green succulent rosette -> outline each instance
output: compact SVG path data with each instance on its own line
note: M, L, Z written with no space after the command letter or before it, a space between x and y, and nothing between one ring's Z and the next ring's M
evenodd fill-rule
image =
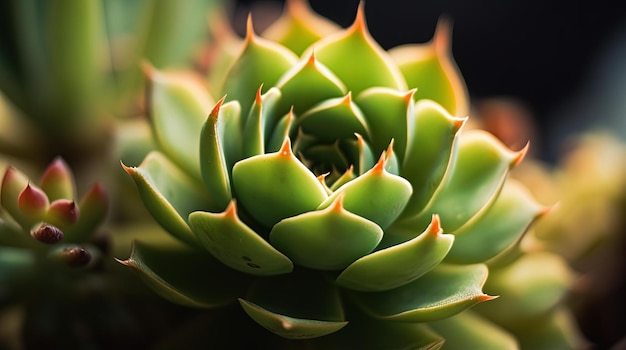
M145 67L149 81L148 100L153 135L159 146L138 167L123 166L135 182L148 211L178 242L161 245L156 242L135 242L130 258L121 262L137 271L160 295L180 304L204 308L214 308L237 303L254 322L285 339L304 340L320 348L439 348L446 344L464 344L468 348L518 348L513 333L466 309L495 298L482 290L490 269L485 262L513 248L533 220L545 212L520 183L507 179L508 172L522 160L526 150L512 151L484 130L463 130L468 105L465 86L449 52L450 25L442 20L432 42L382 50L367 31L362 4L353 25L343 30L314 15L302 1L290 1L283 17L261 36L254 34L251 19L237 57L225 52L220 63L231 61L227 71L213 71L210 82L222 82L210 91L202 80ZM531 295L542 283L530 286Z

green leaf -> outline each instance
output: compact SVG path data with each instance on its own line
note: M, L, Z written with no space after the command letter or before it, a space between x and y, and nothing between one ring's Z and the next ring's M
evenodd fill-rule
M280 43L298 55L301 55L305 49L322 38L341 29L339 26L325 18L314 13L306 1L296 0L296 1L286 1L286 8L280 18L274 22L263 32L262 36L270 40Z
M458 144L457 158L455 164L447 173L442 184L425 210L415 218L410 220L411 225L425 226L426 222L433 213L439 214L443 223L449 232L454 232L464 225L482 210L487 208L493 203L504 183L509 170L521 161L526 151L512 152L491 134L481 130L471 130L461 134Z
M308 339L323 336L337 331L346 325L343 309L338 291L335 287L327 282L318 274L305 271L300 271L291 274L260 279L249 289L247 297L239 300L245 312L255 321L272 332L288 339Z
M48 25L45 30L51 71L55 82L54 86L55 100L63 118L57 121L62 125L78 124L84 126L90 126L84 118L92 121L100 115L96 113L86 113L103 97L98 95L103 87L104 71L101 67L103 54L106 49L104 16L101 1L69 1L55 0L47 2L43 7L48 17ZM73 117L74 120L67 120Z
M265 145L266 141L270 136L271 128L277 121L271 120L275 104L280 97L280 92L277 88L272 88L262 95L261 94L262 87L258 88L256 97L246 121L243 131L243 157L245 158L265 153Z
M0 207L6 210L11 216L15 220L22 226L26 225L30 221L22 213L18 204L18 199L22 191L26 188L29 183L28 177L18 170L11 166L6 168L0 187Z
M514 336L503 329L468 310L452 317L428 323L434 330L445 338L445 349L470 349L493 350L516 350L520 348ZM537 348L531 347L527 349L535 349Z
M279 250L287 255L297 264L310 268L321 270L337 270L342 269L358 259L374 250L382 238L383 232L379 226L368 220L345 210L342 204L342 199L340 195L330 206L323 210L308 212L282 220L273 227L270 236L270 242Z
M109 208L109 201L106 193L104 189L100 184L96 184L83 196L78 204L80 214L77 222L64 230L64 242L69 243L76 243L83 242L87 240L96 233L96 229L104 222Z
M228 94L227 100L236 100L240 102L242 109L242 115L247 116L254 101L257 88L262 85L268 88L276 85L277 80L297 62L297 56L292 52L281 45L271 41L266 40L255 35L253 30L251 17L249 17L247 24L247 33L243 50L240 55L231 66L221 89L222 93Z
M376 87L372 87L362 92L355 98L355 102L361 110L370 129L376 131L371 134L370 144L372 147L373 153L378 154L385 150L392 140L394 140L394 150L400 159L404 160L407 144L408 136L413 134L414 124L414 107L413 96L416 90L411 90L408 92L403 92L388 88Z
M246 280L244 276L226 268L205 251L198 251L175 241L171 240L167 242L162 242L158 245L136 241L133 246L130 258L124 261L118 260L122 264L135 270L156 293L175 303L187 306L205 308L213 308L228 304L236 300L236 296L241 293Z
M555 310L544 316L534 320L521 329L516 330L519 334L518 338L522 349L544 350L561 349L583 349L589 347L590 345L580 332L579 327L575 318L571 313L572 310L567 305L561 305Z
M218 102L203 125L200 138L200 147L199 151L201 175L205 186L214 199L219 210L225 209L232 197L230 181L230 169L226 158L225 149L230 145L240 145L239 129L239 111L237 102L231 105L232 115L223 111L222 104L225 98L221 98Z
M313 136L321 142L327 143L331 143L339 139L350 138L356 133L363 135L370 135L370 130L359 108L352 102L351 93L343 97L331 99L324 101L297 118L298 124L304 133Z
M322 203L319 205L318 209L322 209L328 207L340 196L344 196L343 204L346 210L363 217L374 222L384 229L388 227L400 214L404 208L412 192L411 185L404 179L398 176L388 173L384 168L386 163L384 157L381 157L378 163L366 173L347 183L338 189Z
M414 281L434 268L441 262L451 248L454 241L454 235L444 234L438 219L435 215L431 224L423 233L411 240L401 244L377 251L361 258L350 265L337 277L337 284L350 289L361 291L381 291L393 289Z
M493 205L483 213L454 233L456 241L446 259L448 263L467 264L483 262L503 252L519 240L528 227L544 210L532 197L522 184L509 178L504 185Z
M165 229L176 237L192 245L199 245L186 220L190 213L197 210L211 210L217 206L208 193L202 190L203 186L198 181L191 178L159 152L153 151L146 158L139 167L129 167L123 166L125 170L134 180L145 206L152 215Z
M468 93L461 74L452 57L450 50L451 24L445 20L441 20L438 24L434 37L431 42L424 44L413 44L403 45L390 50L389 53L396 63L404 76L410 88L417 88L417 93L413 96L417 100L428 99L433 100L440 104L453 116L465 117L469 110Z
M197 238L212 255L226 265L236 270L253 275L268 276L292 272L293 264L287 257L273 247L238 218L234 200L223 213L194 212L190 214L189 219L190 225Z
M276 110L278 114L285 114L293 105L293 110L296 115L302 114L321 101L346 95L347 91L345 86L330 70L317 60L314 53L311 53L308 59L303 59L281 77L276 86L280 89L282 95Z
M379 292L353 292L354 299L366 312L374 317L391 321L412 322L427 322L446 318L456 314L478 303L490 300L494 298L481 292L481 287L486 280L488 271L486 265L469 265L459 266L441 264L424 276L410 283L395 289Z
M233 183L238 200L245 209L259 222L268 228L285 218L293 216L309 211L315 210L327 197L325 190L313 173L302 164L291 151L290 142L287 138L279 152L260 155L245 159L235 164L233 168Z
M58 199L64 199L73 200L75 197L75 182L73 174L69 167L62 158L58 157L46 168L41 178L40 187L46 194L50 202L52 202Z
M546 252L539 252L525 254L511 264L498 268L491 268L491 274L485 286L485 291L501 295L499 299L476 308L482 315L497 323L507 327L525 323L545 316L556 307L568 289L573 279L573 275L566 263L560 256ZM504 314L502 310L508 310Z
M203 82L195 76L171 72L162 72L150 67L146 67L149 80L148 93L148 104L150 108L148 112L152 120L153 134L161 150L189 174L200 179L199 153L200 135L199 131L212 107L213 102Z
M407 91L406 83L401 73L388 55L373 39L369 33L365 22L363 4L360 4L354 24L350 28L329 36L317 42L311 50L315 51L316 58L326 66L346 85L348 90L357 95L368 88L376 86L393 88L402 91ZM305 56L311 54L307 52Z
M320 349L336 350L349 349L370 349L403 350L409 349L416 350L440 350L446 341L443 337L435 332L426 323L392 322L372 318L367 315L357 314L350 312L350 323L340 331L327 336L315 339L314 344Z
M455 140L459 130L464 123L466 119L458 119L451 116L438 104L430 100L420 100L415 104L413 122L414 126L409 128L407 147L400 174L412 184L414 191L402 217L404 218L418 213L425 207L440 184L453 155Z
M294 119L293 109L289 111L289 112L280 119L271 131L271 135L267 144L266 145L266 152L276 152L280 150L282 144L287 137L289 137L292 127Z

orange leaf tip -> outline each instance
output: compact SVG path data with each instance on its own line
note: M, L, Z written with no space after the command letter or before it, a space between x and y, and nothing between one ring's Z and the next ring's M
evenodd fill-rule
M213 118L217 118L219 114L220 109L224 102L226 97L226 95L225 95L219 100L218 100L214 107L212 109L209 115L209 116Z
M341 104L346 104L344 105L350 106L352 102L352 94L350 90L346 95L341 102Z
M360 32L364 35L368 35L368 33L366 21L364 11L364 3L365 2L361 1L358 6L356 16L354 21L352 25L349 29L351 31L356 32Z
M440 218L438 214L432 214L432 217L431 222L427 228L428 232L432 234L437 235L442 234L443 230L441 226Z
M372 169L372 174L379 175L381 174L386 170L384 169L386 161L385 158L385 152L383 152L379 158L378 162L376 163Z
M246 38L245 42L248 44L254 41L257 37L255 32L254 31L254 26L252 23L252 13L248 13L248 18L246 21Z
M236 202L235 199L232 199L223 213L225 217L236 218L238 217L237 214Z
M413 88L408 91L407 92L403 97L403 99L407 104L411 102L417 90L417 88Z
M385 161L386 161L390 160L393 154L393 152L394 138L392 138L385 153Z
M344 198L345 194L342 192L343 193L339 193L339 194L333 202L330 208L331 212L332 211L340 212L344 210L343 205Z
M280 156L289 157L291 157L293 154L291 148L291 142L289 137L286 137L279 151Z
M528 141L524 147L519 151L516 154L511 164L513 167L519 164L525 157L529 149L530 143L530 141Z
M446 55L450 49L450 45L452 30L452 21L448 17L442 16L438 20L433 39L433 43L435 52L439 55Z
M260 106L261 106L263 101L262 98L262 94L261 94L263 86L263 83L261 83L261 84L257 90L255 97L255 103Z

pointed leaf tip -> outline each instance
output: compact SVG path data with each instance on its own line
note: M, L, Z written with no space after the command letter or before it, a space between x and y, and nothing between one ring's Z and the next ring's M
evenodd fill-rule
M440 55L446 55L450 48L450 44L452 32L452 21L449 17L443 16L438 20L433 39L433 44L436 52Z
M386 152L383 152L379 158L378 162L375 165L372 169L372 174L376 174L377 175L381 174L385 171L386 157Z
M359 31L364 34L367 34L368 29L367 28L366 20L364 10L364 1L360 1L359 4L354 22L350 28L353 31Z
M348 92L344 97L340 104L344 104L348 106L350 106L352 102L352 93L353 92L349 91Z
M224 95L220 100L218 100L214 107L212 109L209 115L209 117L216 118L218 117L219 113L224 102L227 96L228 95Z
M432 214L432 217L430 225L428 227L428 232L429 232L436 235L443 233L443 230L441 226L440 219L438 214Z
M280 155L286 157L290 157L293 155L291 147L291 142L289 137L286 137L283 143L279 152Z
M246 25L246 36L245 41L248 43L252 42L256 36L253 25L252 15L253 14L249 13L247 18Z
M40 189L34 186L29 183L20 193L18 197L18 206L21 212L26 215L33 216L36 218L43 216L48 209L49 205L49 200L46 194Z
M520 163L522 162L528 152L530 145L530 141L528 141L524 147L519 151L518 151L511 164L512 167L516 166Z

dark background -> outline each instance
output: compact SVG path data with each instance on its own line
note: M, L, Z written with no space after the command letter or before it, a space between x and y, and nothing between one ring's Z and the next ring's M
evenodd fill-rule
M602 89L602 83L596 83L599 67L617 49L626 47L626 35L618 36L626 32L626 6L624 2L601 0L585 2L580 1L460 0L427 1L365 0L365 10L368 26L373 37L386 49L405 43L418 43L428 41L432 36L438 18L443 15L450 17L454 24L452 47L454 56L467 83L472 102L494 97L514 98L523 104L539 127L537 144L542 145L542 157L550 161L557 156L558 146L567 135L579 132L610 119L626 119L626 115L603 117L600 112L591 116L582 114L578 99L589 94L591 84L595 90ZM310 0L311 7L317 12L345 27L352 23L359 0ZM239 0L237 4L238 13L245 16L252 6L260 1ZM283 1L264 1L279 6Z

